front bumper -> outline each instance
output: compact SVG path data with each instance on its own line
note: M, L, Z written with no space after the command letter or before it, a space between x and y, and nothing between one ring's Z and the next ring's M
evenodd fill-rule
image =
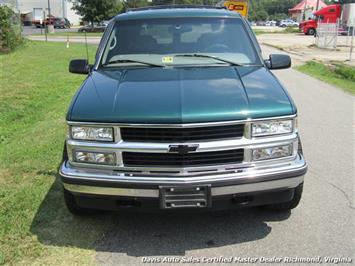
M249 193L254 193L271 191L292 189L303 183L303 177L307 170L307 165L302 155L298 154L294 161L282 163L276 166L249 167L233 170L227 173L216 173L185 177L157 176L127 173L117 172L119 171L99 169L99 170L73 167L66 161L61 165L59 173L65 189L75 194L88 195L93 195L144 198L159 198L159 186L178 186L201 185L210 185L212 197Z

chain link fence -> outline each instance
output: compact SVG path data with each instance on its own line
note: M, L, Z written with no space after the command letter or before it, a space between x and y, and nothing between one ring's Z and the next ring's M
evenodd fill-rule
M355 42L354 44L355 26L355 17L352 23L346 25L342 25L340 19L335 23L323 23L318 21L317 25L317 29L315 41L315 45L319 48L328 49L335 49L339 46L340 47L344 47L349 48L349 56L347 61L353 61L353 53Z
M322 48L331 48L335 49L337 46L337 39L339 28L339 20L335 23L323 23L319 21L318 20L317 27L316 39L315 42L317 47Z

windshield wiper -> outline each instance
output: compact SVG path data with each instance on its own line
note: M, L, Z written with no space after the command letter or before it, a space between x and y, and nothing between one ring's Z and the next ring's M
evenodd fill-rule
M209 58L214 59L214 60L222 62L235 66L244 66L241 64L236 63L232 61L231 61L215 56L203 54L199 54L196 53L192 54L178 54L174 56L177 57L192 57Z
M153 67L164 67L163 65L157 64L152 63L138 60L126 59L116 59L118 60L114 60L109 62L105 64L102 65L105 66L106 66L114 64L123 63L137 63Z

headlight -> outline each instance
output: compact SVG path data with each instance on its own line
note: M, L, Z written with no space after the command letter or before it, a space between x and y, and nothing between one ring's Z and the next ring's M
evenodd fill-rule
M74 154L74 159L76 162L83 163L92 163L96 164L113 165L115 164L115 157L114 153L105 153L93 152L75 151Z
M293 131L293 120L271 120L269 121L264 121L252 123L252 136L255 137L259 136L276 135L281 134L292 133Z
M75 126L71 126L71 136L73 139L82 140L104 141L109 142L113 142L114 139L113 134L113 128L105 127L97 127Z
M288 145L278 146L266 148L263 148L253 149L253 154L252 152L253 158L253 160L256 161L270 159L274 159L284 157L291 156L293 151L292 147L292 143Z

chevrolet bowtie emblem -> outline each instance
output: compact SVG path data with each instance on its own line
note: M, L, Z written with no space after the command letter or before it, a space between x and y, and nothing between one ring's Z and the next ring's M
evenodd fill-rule
M191 144L187 145L169 145L169 153L173 153L186 154L190 152L192 152L196 151L199 146L199 144Z

